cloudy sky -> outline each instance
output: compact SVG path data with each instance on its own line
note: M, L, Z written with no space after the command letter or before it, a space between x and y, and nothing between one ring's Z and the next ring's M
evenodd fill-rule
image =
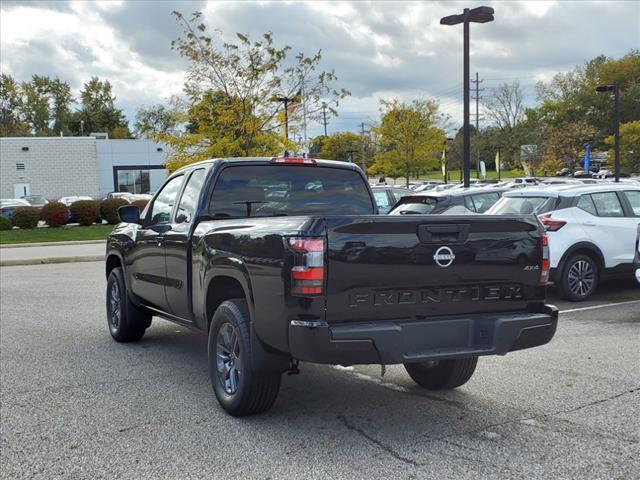
M111 80L120 107L132 121L138 105L162 102L172 95L181 93L185 63L169 45L180 33L170 12L176 9L186 14L201 10L208 26L222 31L227 36L239 31L255 36L272 30L277 44L310 54L320 48L323 53L323 68L336 70L340 86L351 91L353 95L340 105L340 117L331 120L329 130L357 130L359 123L377 118L379 98L438 98L442 111L451 115L454 126L461 123L462 80L462 28L439 26L439 18L477 4L450 2L263 2L147 1L14 2L2 0L0 16L1 46L1 71L24 81L34 74L57 76L69 82L76 93L92 75ZM640 46L640 1L487 1L496 11L495 22L483 25L472 25L471 72L478 71L486 94L499 83L520 80L529 103L535 102L534 84L601 54L618 57Z

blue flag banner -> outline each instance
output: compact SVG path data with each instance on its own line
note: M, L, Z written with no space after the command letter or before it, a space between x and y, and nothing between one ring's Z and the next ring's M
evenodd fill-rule
M585 151L585 153L583 163L583 169L588 172L589 171L590 163L590 152L591 148L590 144L587 144Z

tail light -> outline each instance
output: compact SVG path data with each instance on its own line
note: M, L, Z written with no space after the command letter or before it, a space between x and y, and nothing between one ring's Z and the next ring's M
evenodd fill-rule
M324 265L324 259L325 243L324 239L320 238L297 237L289 239L289 245L295 254L294 265L291 271L292 284L291 293L295 295L309 296L322 295L324 291L325 270Z
M554 219L549 216L551 215L542 215L538 217L540 221L545 228L545 230L553 232L557 231L563 227L567 222L563 220Z
M273 157L270 163L275 164L286 164L307 165L316 165L316 160L311 158L297 157Z
M542 234L541 239L542 252L542 256L540 272L540 284L546 284L549 280L550 268L549 245L548 243L549 239L546 234Z

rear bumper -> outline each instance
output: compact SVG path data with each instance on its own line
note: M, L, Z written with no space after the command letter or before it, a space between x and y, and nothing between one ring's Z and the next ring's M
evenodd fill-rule
M293 321L289 326L289 346L292 357L300 360L319 363L348 365L359 364L395 364L421 362L429 360L498 354L503 355L509 352L534 347L548 343L554 335L557 327L558 311L554 306L544 305L539 313L526 312L507 314L478 314L462 316L441 317L435 320L401 320L358 323L328 324L324 322Z

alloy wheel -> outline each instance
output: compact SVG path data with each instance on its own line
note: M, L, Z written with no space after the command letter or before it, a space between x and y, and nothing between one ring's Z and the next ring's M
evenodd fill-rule
M222 325L218 331L216 343L216 367L218 375L226 393L232 395L237 391L239 383L241 371L241 359L240 344L237 330L233 325L227 322Z
M117 282L113 282L110 291L110 313L109 320L112 326L116 329L119 327L121 316L121 307L120 294L119 287Z
M595 272L592 264L585 260L579 260L571 265L568 274L568 286L572 293L580 297L585 297L592 291L595 281Z

